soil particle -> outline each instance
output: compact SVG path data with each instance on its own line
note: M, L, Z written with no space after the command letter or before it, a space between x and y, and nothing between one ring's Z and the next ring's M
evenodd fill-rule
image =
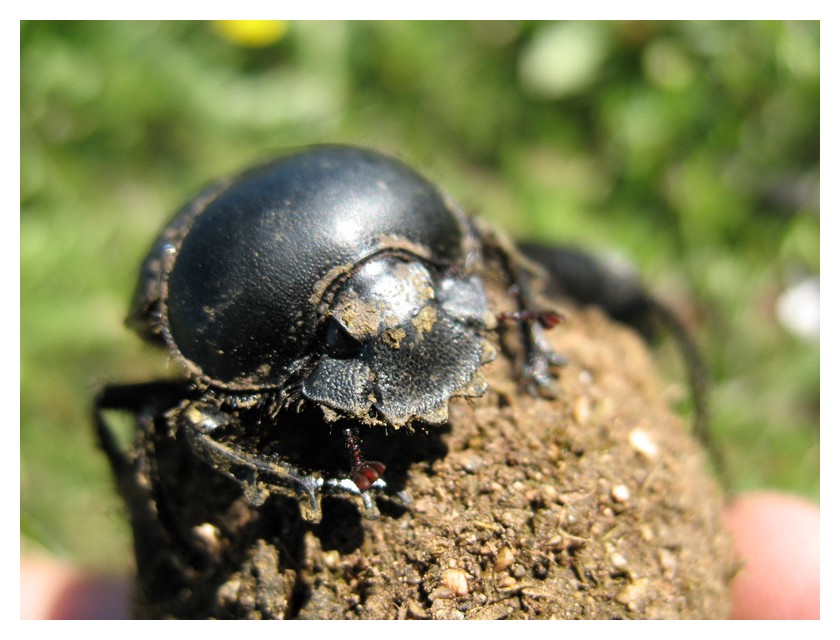
M413 500L407 508L386 497L376 498L383 517L364 521L353 504L340 498L324 499L324 519L317 526L301 520L295 500L276 495L257 509L203 464L178 461L182 498L171 501L160 489L132 505L140 579L138 615L151 617L353 619L426 619L723 618L729 613L728 583L735 563L721 524L722 494L706 470L706 455L665 402L645 344L634 333L610 322L598 310L582 310L563 304L567 323L547 333L554 347L570 361L558 374L558 395L551 400L520 393L513 358L499 357L483 369L491 386L483 397L451 400L449 425L424 435L400 432L369 443L387 467L385 478ZM195 543L181 544L171 535L161 535L147 522L163 513L180 522L164 524L167 531L184 530ZM137 464L138 485L150 486L145 467Z

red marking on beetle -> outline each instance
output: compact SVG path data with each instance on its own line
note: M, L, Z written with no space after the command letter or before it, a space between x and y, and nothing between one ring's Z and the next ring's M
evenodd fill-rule
M359 489L363 491L369 488L381 477L385 469L385 465L379 462L373 461L365 461L351 469L351 478Z
M550 329L559 324L565 321L565 316L556 311L550 310L529 311L525 310L524 311L506 312L502 312L497 315L497 319L501 322L507 321L522 322L538 322L543 328Z
M538 320L544 328L549 329L565 321L565 316L564 316L558 312L550 310L545 310L538 312Z
M353 481L359 490L363 491L371 487L381 476L384 472L386 468L384 464L376 461L368 461L363 459L361 448L361 440L355 429L345 429L344 433L345 437L345 446L350 450L352 461L352 465L350 476Z

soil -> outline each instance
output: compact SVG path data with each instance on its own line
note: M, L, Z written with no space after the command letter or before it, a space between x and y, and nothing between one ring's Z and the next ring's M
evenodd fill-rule
M736 564L721 522L722 492L708 471L707 455L668 405L672 394L653 369L648 348L637 334L608 320L599 310L560 305L568 321L547 333L554 347L570 361L558 373L558 394L550 399L521 393L514 359L501 354L484 369L491 387L482 398L452 399L448 426L423 431L364 434L366 455L385 463L388 483L411 497L408 506L386 496L377 498L381 518L365 520L354 503L341 497L324 498L322 522L314 524L302 520L296 500L280 494L256 509L245 500L236 484L195 459L179 439L154 431L130 453L131 472L119 481L133 520L138 566L137 612L138 617L352 619L516 619L725 618L729 612L729 583ZM297 433L317 433L317 414L303 414Z

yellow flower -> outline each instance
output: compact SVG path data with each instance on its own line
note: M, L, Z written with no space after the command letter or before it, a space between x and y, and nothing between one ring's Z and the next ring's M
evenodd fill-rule
M229 41L242 46L251 47L265 47L275 43L282 39L288 30L289 22L282 20L219 20L214 22L217 30L222 37Z

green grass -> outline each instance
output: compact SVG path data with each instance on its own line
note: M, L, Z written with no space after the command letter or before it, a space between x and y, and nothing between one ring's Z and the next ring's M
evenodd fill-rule
M93 445L89 413L94 390L107 381L143 380L166 372L166 356L147 348L122 325L140 261L161 224L203 184L289 147L324 141L351 142L390 150L420 168L469 207L521 238L579 243L597 250L617 252L637 264L645 280L688 319L714 371L713 428L735 473L736 488L777 487L819 498L819 343L788 334L774 315L775 300L796 276L819 272L819 23L292 23L265 47L250 47L212 23L36 23L21 25L21 530L24 543L42 546L91 567L126 568L128 535L104 460Z

